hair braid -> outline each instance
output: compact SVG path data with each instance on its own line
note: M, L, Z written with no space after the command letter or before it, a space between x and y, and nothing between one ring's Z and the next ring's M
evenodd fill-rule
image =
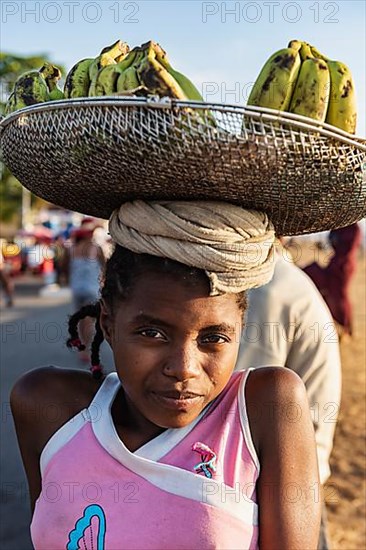
M100 346L104 339L104 336L101 328L100 321L100 305L99 303L96 305L97 309L97 313L95 325L95 335L91 345L91 371L94 378L100 379L103 373L102 365L100 363Z
M96 332L91 347L91 371L94 378L100 379L103 374L103 370L100 361L99 352L100 346L104 339L103 333L99 322L100 312L100 305L98 301L97 303L84 306L74 314L69 317L68 326L70 337L67 339L66 344L68 348L75 348L79 351L82 351L86 349L85 345L80 340L78 329L78 325L81 320L87 317L96 318L95 327Z
M71 349L71 348L75 348L79 351L85 350L85 346L81 342L78 331L78 324L82 317L80 316L81 310L80 310L69 317L68 324L68 331L70 335L66 342L66 346Z

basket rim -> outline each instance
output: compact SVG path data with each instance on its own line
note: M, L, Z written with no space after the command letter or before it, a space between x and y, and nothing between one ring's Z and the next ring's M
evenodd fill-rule
M7 115L0 120L0 137L7 126L22 116L40 113L74 108L78 109L92 107L118 107L125 108L129 107L159 109L178 109L189 108L195 110L203 109L220 111L226 113L237 113L243 116L250 116L255 119L287 124L299 129L315 131L325 137L332 138L349 145L355 146L366 153L366 138L348 133L332 125L304 116L268 108L211 102L204 102L188 100L184 101L174 99L167 97L163 98L152 96L147 98L133 97L123 97L114 95L86 98L64 99L41 103L23 108Z

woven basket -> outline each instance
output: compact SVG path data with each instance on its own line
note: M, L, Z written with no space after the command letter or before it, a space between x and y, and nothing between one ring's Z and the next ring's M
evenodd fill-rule
M60 101L28 107L6 117L0 124L0 136L3 160L20 182L38 196L63 207L97 217L107 218L122 202L138 198L148 200L220 200L264 211L269 215L279 234L292 235L332 229L353 223L366 216L366 141L310 119L268 109L142 98L102 97L89 99Z

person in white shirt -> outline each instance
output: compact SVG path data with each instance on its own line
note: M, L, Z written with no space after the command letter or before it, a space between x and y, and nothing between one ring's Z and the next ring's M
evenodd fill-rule
M317 447L320 480L323 485L330 475L329 458L332 450L334 433L339 409L341 393L341 367L337 332L330 313L322 297L309 277L293 263L289 252L284 248L277 248L274 278L266 285L248 292L249 307L242 335L236 369L266 366L285 366L296 372L302 379L305 385L314 424ZM318 548L328 549L325 514ZM320 497L319 492L314 487L314 497ZM291 411L295 416L297 411Z

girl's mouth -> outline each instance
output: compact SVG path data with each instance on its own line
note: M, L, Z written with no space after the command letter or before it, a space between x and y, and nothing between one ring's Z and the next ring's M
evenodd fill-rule
M166 392L152 392L152 395L155 401L167 408L174 410L188 410L193 407L197 405L203 399L203 395L198 394L189 392L183 392L170 391Z

